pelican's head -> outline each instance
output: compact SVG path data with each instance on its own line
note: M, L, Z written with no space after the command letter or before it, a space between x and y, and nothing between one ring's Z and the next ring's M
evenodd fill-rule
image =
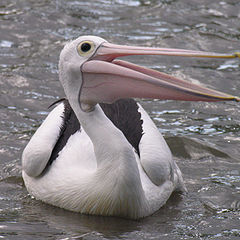
M81 108L86 111L90 110L96 103L91 102L91 100L86 98L86 94L84 90L84 75L82 71L82 68L86 62L90 60L95 54L98 48L105 40L99 37L91 36L82 36L66 44L62 51L61 51L59 63L59 79L64 89L66 95L68 99L72 99L76 100L76 97L79 103Z
M91 111L97 103L111 103L121 98L135 98L133 97L196 101L211 101L232 100L239 101L240 98L199 86L189 82L185 81L179 79L160 72L135 65L125 61L116 60L117 57L132 55L158 55L177 56L198 57L223 58L240 57L236 54L230 55L178 49L151 48L143 47L123 46L109 43L105 40L99 37L93 36L82 36L67 44L62 51L60 55L59 70L59 77L64 89L66 95L69 100L77 101L83 111Z

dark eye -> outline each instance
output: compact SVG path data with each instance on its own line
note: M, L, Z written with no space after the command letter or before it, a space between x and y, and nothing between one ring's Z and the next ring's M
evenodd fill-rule
M95 48L95 46L93 42L91 41L84 41L82 42L77 46L77 50L79 54L79 55L84 56L88 56Z
M82 52L88 52L91 48L91 47L90 43L85 42L87 43L82 43L81 48Z

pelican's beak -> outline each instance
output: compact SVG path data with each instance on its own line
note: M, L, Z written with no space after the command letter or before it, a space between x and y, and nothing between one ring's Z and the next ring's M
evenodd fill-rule
M90 103L111 103L122 98L141 98L164 99L195 101L221 101L225 100L230 101L240 101L240 98L227 94L200 86L160 72L142 67L125 61L115 60L117 57L133 55L161 55L174 56L197 57L220 58L230 58L239 57L239 52L231 55L178 49L147 48L143 47L122 46L104 42L98 49L93 57L82 65L83 82L82 89L84 92L85 99Z

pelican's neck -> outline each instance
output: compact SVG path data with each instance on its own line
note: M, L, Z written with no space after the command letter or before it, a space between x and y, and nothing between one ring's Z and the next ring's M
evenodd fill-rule
M106 116L101 108L98 104L89 112L85 112L81 109L77 99L69 99L70 104L78 119L82 127L90 138L93 144L98 166L102 165L105 162L106 165L108 163L121 165L122 164L131 162L136 163L135 157L133 152L132 147L126 139L122 132L117 128L114 125ZM116 156L116 153L122 154L122 156ZM134 168L135 170L138 168Z
M92 198L96 199L96 191L98 193L104 201L104 207L107 203L106 211L110 211L111 215L130 216L133 218L138 218L146 215L148 207L148 205L142 186L139 172L133 149L121 131L113 125L113 123L108 119L99 105L97 104L91 112L83 112L80 107L77 101L70 99L70 103L82 127L90 138L94 147L94 151L97 162L97 169L90 181L89 186L92 186L94 195L87 202L91 202ZM99 200L98 206L101 208L101 200ZM103 215L106 214L104 211Z

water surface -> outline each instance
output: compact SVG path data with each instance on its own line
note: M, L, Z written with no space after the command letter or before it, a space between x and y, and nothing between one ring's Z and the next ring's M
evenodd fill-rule
M232 52L240 49L239 9L240 5L238 0L217 1L177 0L147 1L127 0L68 1L58 0L54 1L26 0L1 0L0 7L0 239L25 239L170 239L240 239L240 160L239 156L240 142L239 132L240 128L240 105L236 103L198 103L167 101L141 101L165 137L183 174L189 193L183 196L173 195L166 205L151 217L138 221L132 221L123 219L85 216L69 212L38 202L29 196L23 184L21 176L21 154L24 147L48 113L48 107L51 103L64 96L62 89L58 81L57 69L59 52L67 41L80 35L92 34L100 36L114 43L148 46L182 48L222 52ZM130 57L132 62L181 77L235 95L239 95L240 84L239 59L221 60L187 59L168 57Z

